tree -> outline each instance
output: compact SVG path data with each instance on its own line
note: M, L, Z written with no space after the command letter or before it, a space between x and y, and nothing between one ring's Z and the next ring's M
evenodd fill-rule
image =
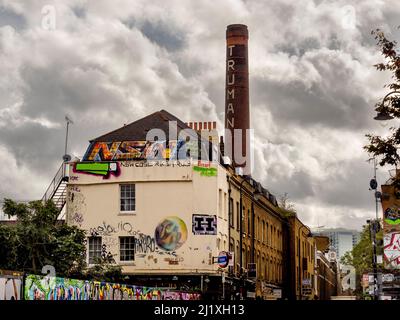
M384 58L384 62L379 63L375 65L375 68L380 71L387 71L392 72L392 82L385 85L391 92L386 97L381 99L375 106L376 111L390 116L394 118L400 118L400 52L397 46L397 42L389 40L379 28L371 32L374 36L380 51ZM379 164L381 166L388 165L397 166L400 160L400 155L398 151L398 148L400 144L400 128L389 127L389 136L384 137L368 134L366 135L370 143L364 147L366 151L374 157L380 159ZM395 185L400 186L400 177L394 180Z
M295 206L290 200L288 194L286 192L280 196L278 200L278 209L282 215L286 217L291 216L296 216L297 214L297 210L296 212Z
M57 276L72 277L92 280L113 281L121 278L121 268L113 263L109 257L102 257L95 266L88 268L86 262L85 231L75 226L70 226L57 220L59 212L51 199L45 203L41 201L34 201L27 203L17 203L9 199L5 199L3 207L4 213L17 218L15 224L4 225L0 223L0 269L4 269L29 272L36 274L40 274L43 266L48 265L54 266Z
M79 271L84 267L85 257L85 248L84 244L85 236L85 232L75 227L66 225L57 221L59 213L52 200L45 203L38 201L32 201L27 204L23 203L17 203L9 199L5 199L3 207L4 213L10 217L14 215L17 219L16 224L4 225L0 225L0 268L6 269L26 271L36 273L40 273L43 266L48 265L54 266L57 274L67 275Z
M340 261L344 265L350 265L354 267L356 272L357 278L360 279L361 275L366 273L373 272L373 248L370 230L370 225L364 225L360 237L360 241L354 246L352 250L344 254ZM377 251L377 255L382 254L383 250L383 234L381 229L376 235ZM357 290L360 294L360 285L358 280L357 282ZM376 266L380 269L383 267L380 263Z

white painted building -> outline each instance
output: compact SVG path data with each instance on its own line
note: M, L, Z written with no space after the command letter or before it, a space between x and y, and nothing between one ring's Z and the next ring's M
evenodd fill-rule
M209 168L205 168L190 160L180 162L159 160L150 162L142 161L111 162L118 170L117 174L111 174L107 177L77 170L76 164L71 163L68 188L66 223L79 226L88 232L88 262L92 263L96 257L103 255L112 256L115 262L123 266L123 272L129 274L175 274L218 273L218 264L213 263L213 258L217 257L220 251L228 250L227 182L225 169L215 163Z

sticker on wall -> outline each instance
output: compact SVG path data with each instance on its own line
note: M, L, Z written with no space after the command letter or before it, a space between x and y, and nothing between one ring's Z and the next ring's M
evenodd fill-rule
M192 216L192 230L194 235L216 235L217 233L217 219L216 215L205 215L197 214Z
M74 166L74 172L103 176L103 179L108 179L110 175L111 174L115 176L119 176L120 172L119 164L117 162L105 163L92 162L90 163L82 162L84 163L76 163Z
M173 251L178 249L184 244L187 239L187 228L185 222L180 218L175 216L171 216L166 218L157 225L155 232L155 237L157 245L162 249L169 251Z
M193 169L195 172L199 172L201 176L211 177L216 176L217 176L217 170L216 168L208 167L194 166Z
M400 212L399 208L395 207L388 207L384 212L384 219L387 224L392 225L399 225L400 223Z

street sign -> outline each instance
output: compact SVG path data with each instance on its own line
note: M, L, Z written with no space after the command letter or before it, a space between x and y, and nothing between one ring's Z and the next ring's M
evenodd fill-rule
M227 252L223 251L219 253L217 260L217 262L221 268L224 268L228 266L229 262L229 256Z
M273 289L273 295L277 298L282 298L282 289Z
M306 278L308 279L303 279L302 281L302 285L305 286L311 286L311 279L310 279Z
M228 252L229 260L228 266L230 267L234 267L234 252Z
M382 277L382 281L385 282L393 282L394 280L394 275L392 274L383 274Z
M302 295L304 296L313 294L312 293L312 288L309 286L307 286L303 285L302 288Z

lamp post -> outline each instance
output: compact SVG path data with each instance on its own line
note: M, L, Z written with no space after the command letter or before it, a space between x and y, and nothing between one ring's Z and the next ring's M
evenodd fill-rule
M67 154L68 138L69 128L69 124L73 124L73 121L67 116L65 116L66 124L66 131L65 146L65 150L63 158L64 163L65 162L67 162L71 160L71 156Z
M372 241L373 247L373 253L372 260L373 266L374 286L373 293L374 297L374 301L379 299L378 284L378 277L377 262L377 258L376 237L376 233L379 232L380 227L379 224L379 220L366 220L369 225L370 236Z
M243 253L242 255L243 247L243 221L242 223L243 217L243 197L242 193L243 189L243 184L246 180L247 182L247 176L242 176L242 180L240 184L240 214L239 233L239 238L240 236L239 243L240 248L239 255L240 262L239 265L240 269L239 270L239 276L241 280L242 278L243 262ZM241 290L240 292L242 292L242 287Z
M301 257L300 239L301 235L300 230L305 227L306 228L308 227L305 225L300 225L300 226L297 230L298 235L299 233L298 244L298 262L299 266L298 279L299 279L298 284L300 299L301 301L302 299L302 290L301 292L302 284L302 277L304 274L304 270L302 270ZM307 236L308 237L310 236L310 232Z
M375 120L382 121L386 121L394 119L387 111L381 108L384 107L384 104L387 98L392 95L395 94L400 94L400 91L395 91L397 90L390 92L383 98L383 99L380 106L377 108L376 109L378 113L377 114L374 118Z

